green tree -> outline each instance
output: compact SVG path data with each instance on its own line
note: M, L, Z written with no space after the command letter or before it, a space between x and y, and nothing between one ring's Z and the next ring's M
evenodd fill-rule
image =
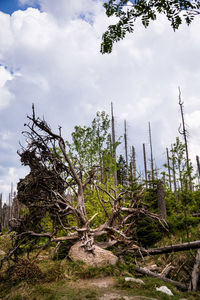
M102 182L106 182L116 167L116 163L112 155L112 151L113 147L112 143L111 136L110 120L109 115L103 111L101 112L97 112L95 117L92 122L91 126L75 126L74 130L72 133L72 143L67 141L70 151L70 155L74 160L78 160L80 165L80 169L82 168L83 173L89 171L93 166L97 166L99 170L99 180ZM115 144L115 149L119 144L119 140Z
M117 163L117 179L119 184L124 185L125 185L125 183L127 179L126 168L127 168L125 159L124 159L122 155L120 155Z
M117 23L109 26L107 30L103 35L103 41L101 45L101 53L112 53L113 43L118 41L122 39L126 36L126 33L132 33L134 30L134 24L139 18L144 26L144 27L148 27L150 21L156 20L158 14L164 14L169 21L173 29L174 30L178 29L184 20L189 26L195 15L200 15L200 1L196 0L196 1L168 0L170 1L156 0L152 0L148 1L140 0L131 1L127 0L109 0L104 3L105 10L108 17L114 16L118 19ZM127 9L123 9L125 5Z

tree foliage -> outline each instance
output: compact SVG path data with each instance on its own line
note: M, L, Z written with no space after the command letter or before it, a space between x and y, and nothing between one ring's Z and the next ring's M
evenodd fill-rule
M151 0L147 1L141 0L130 1L126 0L108 0L104 5L108 17L114 16L118 19L117 23L109 26L107 30L103 35L103 41L101 45L101 53L112 53L113 43L117 42L125 37L127 33L132 33L134 30L134 24L139 18L146 29L150 23L150 21L156 20L158 14L164 14L167 18L174 31L177 30L184 20L188 26L193 20L195 16L200 14L200 0L193 1L171 0L167 1L159 0Z
M97 168L96 175L100 181L100 182L104 183L108 181L108 178L112 179L112 174L116 167L116 163L112 155L113 147L117 147L120 143L118 139L114 146L112 143L110 129L110 120L109 115L103 111L101 112L97 112L95 117L92 122L90 126L75 126L74 130L71 135L72 139L72 142L66 142L69 148L70 156L74 162L76 161L80 163L80 167L86 171L89 171L94 165Z

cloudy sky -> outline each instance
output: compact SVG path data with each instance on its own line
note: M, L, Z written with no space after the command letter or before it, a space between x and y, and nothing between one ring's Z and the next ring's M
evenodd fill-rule
M110 102L114 102L117 136L123 135L123 119L127 120L129 146L135 145L136 150L138 170L143 170L142 155L142 143L146 143L148 148L148 121L151 121L154 155L157 166L161 167L165 159L165 148L175 141L180 123L180 114L178 104L178 85L181 88L186 120L189 132L190 154L195 163L195 155L200 155L200 38L199 32L200 26L200 18L196 19L190 27L183 25L175 34L164 17L161 16L145 30L139 22L135 28L135 32L114 46L112 54L104 55L100 54L100 46L102 34L106 29L110 21L106 16L101 0L0 0L0 190L6 199L12 181L16 185L18 179L23 177L27 171L21 166L16 151L20 148L19 141L24 142L21 132L26 121L26 115L31 113L31 104L35 102L36 112L50 123L55 130L61 124L65 136L69 137L74 126L89 124L99 109L110 113Z

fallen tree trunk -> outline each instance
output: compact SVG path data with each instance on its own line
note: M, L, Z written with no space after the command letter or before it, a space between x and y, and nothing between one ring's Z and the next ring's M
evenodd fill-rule
M183 251L187 250L196 249L200 248L200 240L196 241L190 242L179 244L168 246L152 249L147 250L147 255L152 255L163 254L167 253Z
M200 217L200 213L194 213L193 212L192 217Z
M175 286L184 291L187 291L188 289L189 288L185 285L179 282L172 280L161 275L148 270L148 269L140 267L136 267L136 271L144 275L146 275L158 278L162 280Z
M123 251L123 253L127 252L128 253L134 253L134 255L139 256L157 255L175 252L183 251L187 250L191 250L200 248L200 240L195 241L179 244L162 247L149 249L139 248L141 247L135 247L132 249L130 248Z

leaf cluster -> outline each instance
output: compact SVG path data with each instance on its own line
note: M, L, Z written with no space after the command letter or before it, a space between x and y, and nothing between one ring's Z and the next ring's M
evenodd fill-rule
M200 14L200 1L172 0L168 1L158 0L148 0L150 1L140 0L131 1L125 0L110 0L106 2L105 1L104 6L108 17L114 16L117 17L118 21L116 24L109 26L107 30L102 36L103 41L101 45L101 53L111 53L113 46L114 42L117 42L125 37L127 33L132 33L134 30L134 24L139 18L145 28L149 26L150 22L156 20L158 14L164 14L167 18L174 31L177 30L184 20L188 26L190 25L194 18L194 16Z

